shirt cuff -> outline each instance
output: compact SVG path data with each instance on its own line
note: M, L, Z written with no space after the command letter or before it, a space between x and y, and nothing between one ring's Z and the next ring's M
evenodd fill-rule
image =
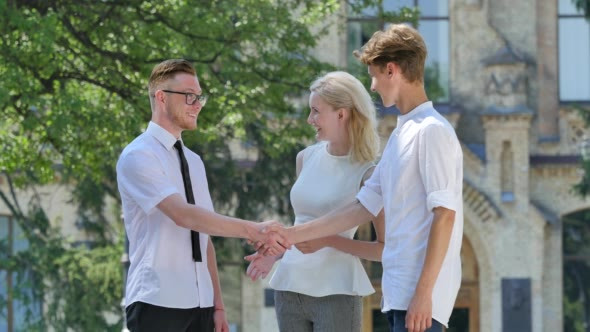
M154 198L150 200L144 205L140 205L145 214L147 215L151 214L159 203L169 196L179 192L174 188L171 187L161 192L160 195L153 197Z
M432 211L435 207L443 207L457 212L457 206L456 201L454 198L454 194L449 190L441 190L432 192L427 195L427 205L428 211Z
M373 216L377 216L383 207L383 201L382 196L375 192L369 189L364 185L359 192L356 197L359 201Z

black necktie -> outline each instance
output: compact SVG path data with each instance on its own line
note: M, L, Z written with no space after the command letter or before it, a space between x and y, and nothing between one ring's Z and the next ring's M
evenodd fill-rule
M184 154L182 144L179 139L174 145L178 152L180 160L180 165L187 202L194 205L195 201L193 193L188 164ZM193 260L196 262L202 262L200 247L199 233L195 231L191 230L191 239Z

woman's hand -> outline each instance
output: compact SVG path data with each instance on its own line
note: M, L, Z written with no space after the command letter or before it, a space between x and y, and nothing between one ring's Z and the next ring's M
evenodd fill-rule
M251 278L252 281L256 281L260 278L264 279L268 274L271 270L274 264L278 258L277 256L265 256L257 252L253 254L243 258L250 262L246 272L247 276Z
M329 236L327 237L321 238L313 240L302 242L295 245L296 248L302 252L302 253L307 254L313 253L325 247L326 247L330 246L331 240L336 236Z

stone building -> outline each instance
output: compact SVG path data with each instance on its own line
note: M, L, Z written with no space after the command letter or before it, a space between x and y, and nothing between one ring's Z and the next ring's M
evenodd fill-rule
M570 0L439 0L384 0L382 9L391 10L403 5L418 6L422 12L418 28L424 36L428 49L426 88L436 107L455 127L464 149L464 237L462 250L463 280L451 322L452 331L563 331L562 217L590 207L590 201L581 199L572 192L572 186L580 181L581 173L579 167L580 151L587 139L587 131L574 106L590 104L590 26ZM354 61L350 52L361 47L375 30L386 27L388 23L374 18L381 8L372 8L359 15L352 15L344 9L332 18L333 27L317 48L318 57L354 72ZM271 292L266 281L257 283L244 279L241 296L247 300L242 307L242 331L277 331ZM384 317L379 313L380 291L365 299L363 331L386 331ZM381 109L379 129L384 143L395 126L397 115L395 109ZM376 290L380 289L380 268L378 264L367 263L366 267L373 280ZM360 238L371 238L370 225L359 230ZM365 75L365 68L356 74Z

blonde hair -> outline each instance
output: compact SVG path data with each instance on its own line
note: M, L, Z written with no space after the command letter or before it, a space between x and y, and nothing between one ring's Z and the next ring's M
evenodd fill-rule
M310 87L310 91L316 94L335 109L343 108L351 111L350 115L348 132L351 145L351 157L354 162L367 162L376 160L379 149L379 139L376 127L376 113L374 104L368 92L360 81L348 73L340 71L331 72L315 80Z
M361 51L356 50L352 53L356 57L365 65L376 65L382 68L389 62L393 62L399 66L403 75L408 82L412 83L416 81L423 82L425 61L427 54L427 49L424 40L416 29L404 24L393 24L387 30L375 32L368 42L362 47Z

